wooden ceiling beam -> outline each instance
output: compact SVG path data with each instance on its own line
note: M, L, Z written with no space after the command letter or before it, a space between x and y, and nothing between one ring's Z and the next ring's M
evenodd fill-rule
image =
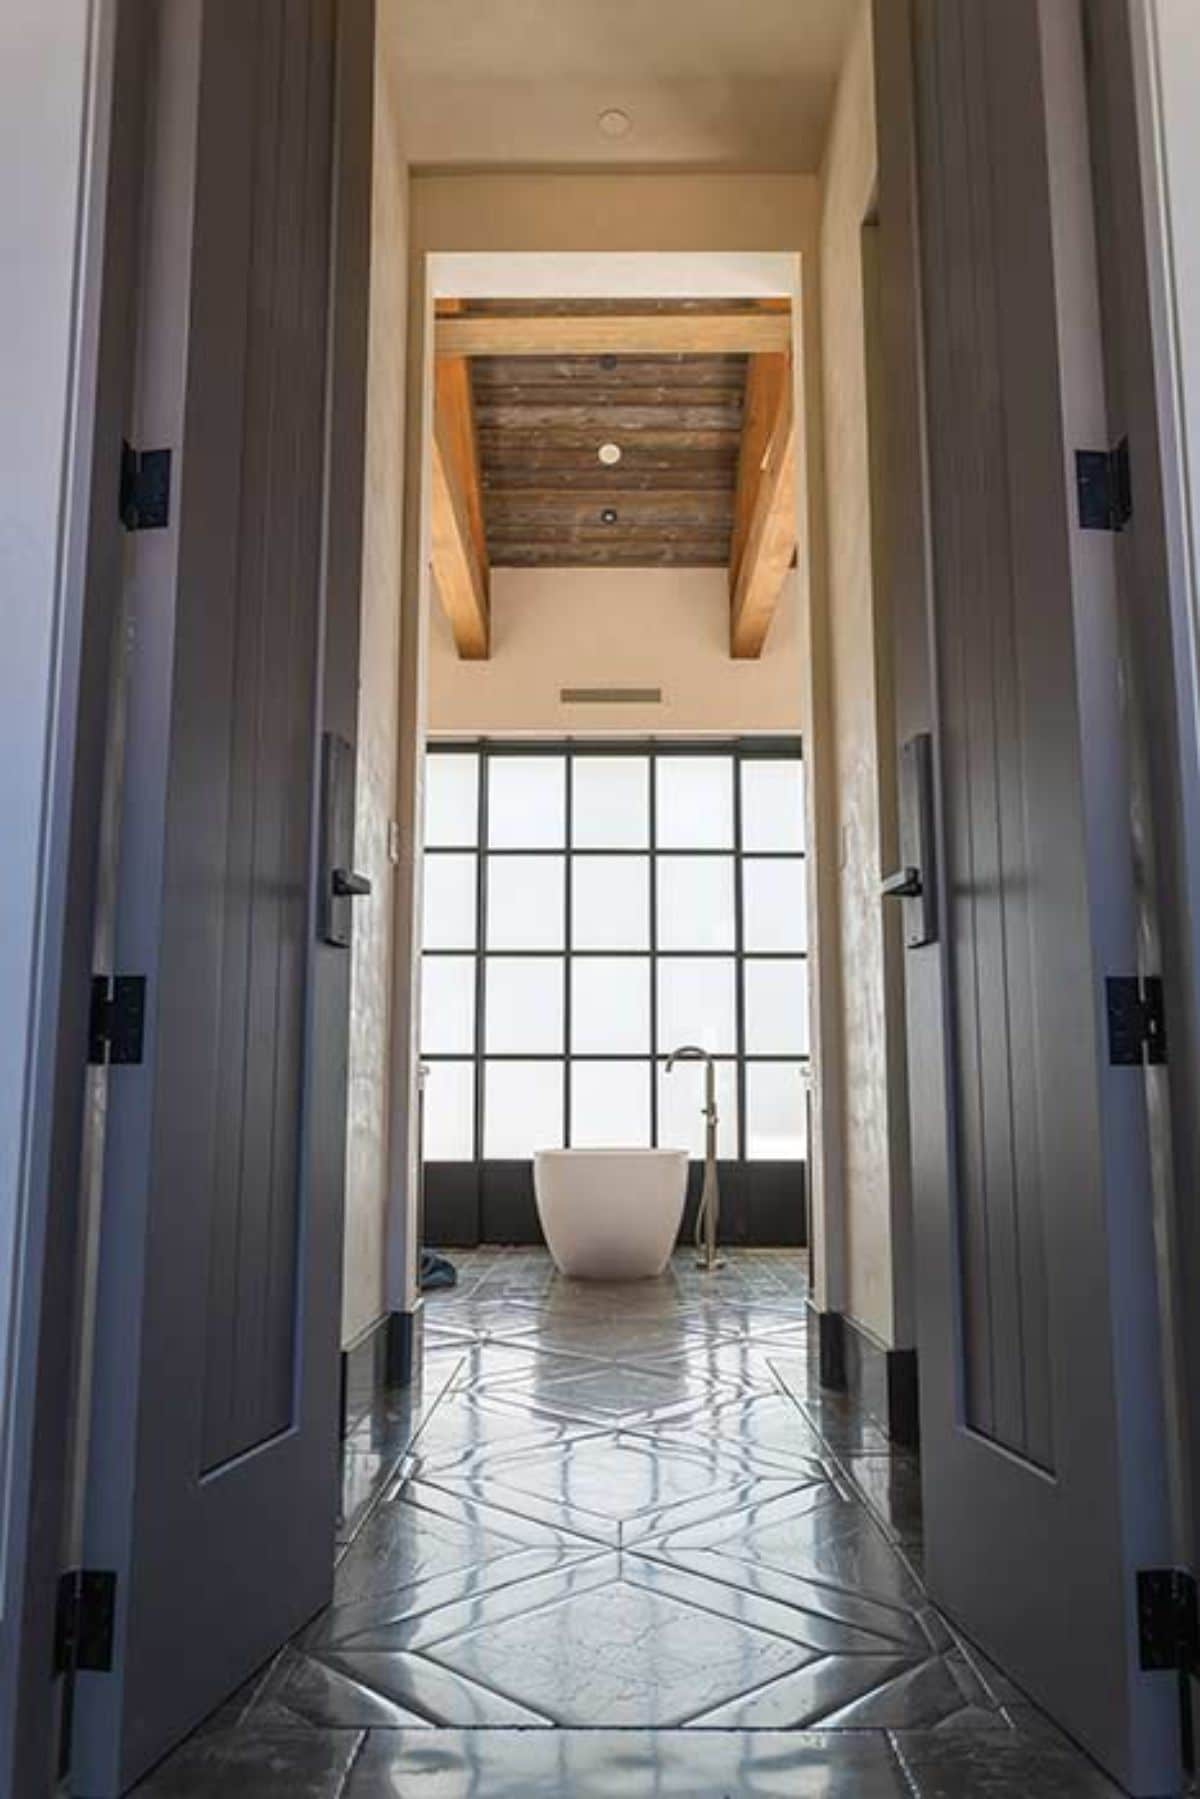
M490 653L490 581L468 373L464 362L465 388L456 375L443 382L439 376L434 413L432 456L432 564L440 602L449 621L459 656L465 660L486 660Z
M481 464L477 420L470 365L465 358L450 357L437 360L435 368L435 411L442 424L444 442L467 510L475 552L486 579L488 558L482 495Z
M753 356L748 367L744 431L740 458L730 563L731 624L731 656L751 660L761 654L796 547L795 422L790 359L783 354Z
M432 534L434 574L443 608L451 624L459 655L465 659L486 659L490 652L490 571L482 493L481 462L470 364L462 357L440 358L435 365ZM452 300L444 303L447 313L460 313L463 302Z
M588 315L540 313L437 316L435 325L437 353L439 357L510 356L699 355L785 352L790 349L792 330L790 312L747 308L742 311L689 309Z

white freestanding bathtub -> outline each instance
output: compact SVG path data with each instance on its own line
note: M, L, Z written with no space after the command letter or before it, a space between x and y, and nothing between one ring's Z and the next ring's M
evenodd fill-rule
M651 1278L663 1273L675 1245L684 1209L688 1171L688 1152L674 1149L585 1150L541 1150L534 1155L535 1191L543 1231L554 1261L562 1273L573 1278L612 1281Z

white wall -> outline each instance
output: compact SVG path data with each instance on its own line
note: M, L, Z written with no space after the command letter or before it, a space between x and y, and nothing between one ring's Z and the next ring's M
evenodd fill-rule
M906 1177L906 1096L899 1054L904 1032L902 994L889 979L901 959L898 919L878 899L885 852L894 835L895 795L885 571L878 566L881 533L872 509L872 450L869 402L863 230L873 208L878 177L871 18L864 0L848 47L823 164L820 262L830 649L828 671L832 745L832 791L837 847L837 983L840 1019L844 1257L842 1308L890 1347L897 1343L897 1269L893 1228Z
M626 252L732 252L803 251L812 244L817 207L817 182L813 176L673 173L563 174L538 172L502 174L478 172L414 175L412 186L412 250L415 259L434 252L581 252L593 255Z
M592 569L534 570L502 568L492 570L492 655L487 662L460 661L441 608L432 608L428 665L428 728L438 735L660 733L765 732L794 735L801 729L801 678L797 580L789 576L761 659L735 662L729 655L729 580L725 569ZM660 687L662 704L562 704L563 687Z
M378 8L364 551L359 697L355 866L372 879L372 899L356 909L352 968L343 1319L343 1344L350 1344L379 1319L386 1308L386 1242L389 1186L391 1042L395 875L389 852L389 828L396 817L400 714L400 609L404 487L408 181L399 108L395 39L398 9L386 4Z

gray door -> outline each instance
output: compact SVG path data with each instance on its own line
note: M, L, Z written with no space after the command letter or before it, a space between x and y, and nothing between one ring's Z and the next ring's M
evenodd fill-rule
M328 859L321 826L322 740L353 735L357 651L371 74L371 7L356 0L193 0L155 9L157 23L134 441L172 450L170 523L130 537L131 658L116 925L118 973L147 977L145 1061L111 1071L85 1534L86 1566L117 1577L113 1669L79 1674L72 1790L95 1799L122 1792L323 1604L330 1592L334 1543L349 954L319 940Z
M909 789L910 852L937 898L937 941L907 955L924 1487L931 1591L977 1642L1134 1794L1178 1791L1179 1761L1173 1678L1139 1668L1136 1569L1170 1558L1170 1542L1144 1079L1138 1066L1111 1066L1106 982L1138 969L1126 738L1116 647L1113 537L1081 526L1075 452L1107 446L1082 32L1076 0L915 0L916 131L928 446L930 573L926 617L909 623L928 654L934 832L921 843L921 793ZM916 939L931 922L912 899L903 902ZM922 757L905 758L906 780L920 786Z

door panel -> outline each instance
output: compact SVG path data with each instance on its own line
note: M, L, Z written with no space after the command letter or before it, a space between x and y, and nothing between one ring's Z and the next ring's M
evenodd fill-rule
M208 679L197 706L221 760L209 766L189 834L208 837L204 858L222 900L211 921L219 976L212 992L213 1098L210 1267L205 1372L205 1466L216 1466L290 1425L293 1399L304 966L307 932L311 738L318 638L324 283L332 65L328 6L311 40L275 1L244 24L251 180L230 279L231 295L248 290L229 425L240 448L230 478L251 486L237 518L226 613L204 615Z
M1043 481L1061 505L1058 433L1045 435L1031 468L1020 443L1013 390L1027 378L1055 397L1053 316L1034 334L1014 312L1013 282L1001 248L1017 221L1005 215L1023 172L1002 162L995 136L987 132L990 45L967 11L938 41L936 79L947 112L942 125L959 165L940 193L940 219L928 234L942 255L941 310L930 366L950 390L972 394L974 405L940 421L934 448L944 476L962 487L962 500L938 510L942 560L956 593L939 611L947 880L962 902L950 910L962 1244L959 1277L964 1322L966 1411L973 1428L1048 1466L1051 1462L1044 1256L1045 1144L1039 1100L1051 1070L1040 1068L1034 991L1051 992L1055 946L1038 941L1038 901L1081 915L1079 840L1056 824L1080 818L1080 791L1069 763L1050 781L1039 741L1045 700L1074 679L1069 610L1045 607L1045 580L1068 581L1064 566L1023 576L1021 535L1039 525L1028 509Z
M1123 721L1110 632L1115 590L1110 542L1079 531L1073 496L1074 451L1106 438L1097 322L1081 22L1075 0L916 0L913 10L932 578L925 627L931 663L942 941L907 957L928 1574L935 1598L1134 1793L1175 1791L1179 1772L1172 1684L1137 1669L1136 1567L1169 1555L1144 1103L1139 1077L1106 1066L1104 977L1136 965Z
M362 0L185 0L158 9L156 163L148 212L139 430L173 446L175 475L170 528L138 539L133 550L134 641L117 919L119 965L148 973L146 1064L114 1088L109 1113L86 1537L87 1565L117 1572L115 1670L78 1677L74 1791L98 1799L123 1791L328 1599L333 1568L349 953L318 942L319 765L324 730L353 731L362 481L361 398L366 317L373 12ZM326 445L345 426L336 475Z

